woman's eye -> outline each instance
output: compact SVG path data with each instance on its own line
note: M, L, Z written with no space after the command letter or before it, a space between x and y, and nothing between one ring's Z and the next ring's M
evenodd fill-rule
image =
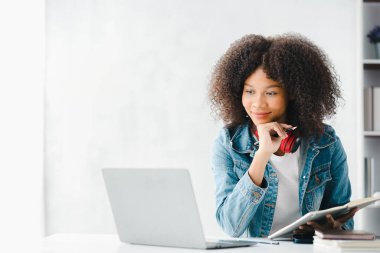
M245 92L249 94L253 94L254 92L251 90L246 90Z
M267 95L272 96L278 94L275 92L267 92Z

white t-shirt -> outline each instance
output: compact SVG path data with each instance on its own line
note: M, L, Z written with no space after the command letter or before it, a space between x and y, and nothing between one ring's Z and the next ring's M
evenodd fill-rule
M294 153L288 153L283 156L271 155L270 161L277 174L278 180L278 193L276 203L275 210L272 227L270 233L271 234L273 233L301 217L301 214L299 208L298 192L299 184L299 168L298 164L299 154L299 149Z

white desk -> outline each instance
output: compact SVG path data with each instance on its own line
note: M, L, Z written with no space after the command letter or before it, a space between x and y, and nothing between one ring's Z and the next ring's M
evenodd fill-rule
M280 242L280 245L276 245L258 244L254 246L237 248L211 250L211 251L206 250L188 249L164 247L134 245L121 243L116 235L76 234L57 234L43 238L42 252L47 253L103 253L159 253L163 252L167 253L176 252L190 253L195 252L206 252L221 253L230 252L228 253L236 252L243 253L241 252L252 253L284 253L289 252L294 253L317 252L313 250L313 245L309 244L295 244L291 242Z

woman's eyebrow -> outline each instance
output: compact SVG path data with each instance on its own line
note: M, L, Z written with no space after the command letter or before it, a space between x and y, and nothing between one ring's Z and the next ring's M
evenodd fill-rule
M272 88L283 88L283 86L279 84L272 84L274 85L270 85L264 88L267 88L265 89ZM254 88L253 85L246 83L245 82L244 86L248 86L252 88Z
M273 84L275 85L271 85L265 88L276 88L274 87L282 88L283 86L279 84Z

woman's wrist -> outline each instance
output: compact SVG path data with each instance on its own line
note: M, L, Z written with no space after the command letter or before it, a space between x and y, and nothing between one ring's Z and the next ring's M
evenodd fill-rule
M268 161L271 155L271 153L265 152L258 150L255 154L254 158L252 162L248 171L248 174L255 185L256 184L257 186L261 186L264 175L265 168Z
M256 156L262 159L266 160L266 162L267 162L272 154L272 152L259 149L258 149L255 154L255 158Z

